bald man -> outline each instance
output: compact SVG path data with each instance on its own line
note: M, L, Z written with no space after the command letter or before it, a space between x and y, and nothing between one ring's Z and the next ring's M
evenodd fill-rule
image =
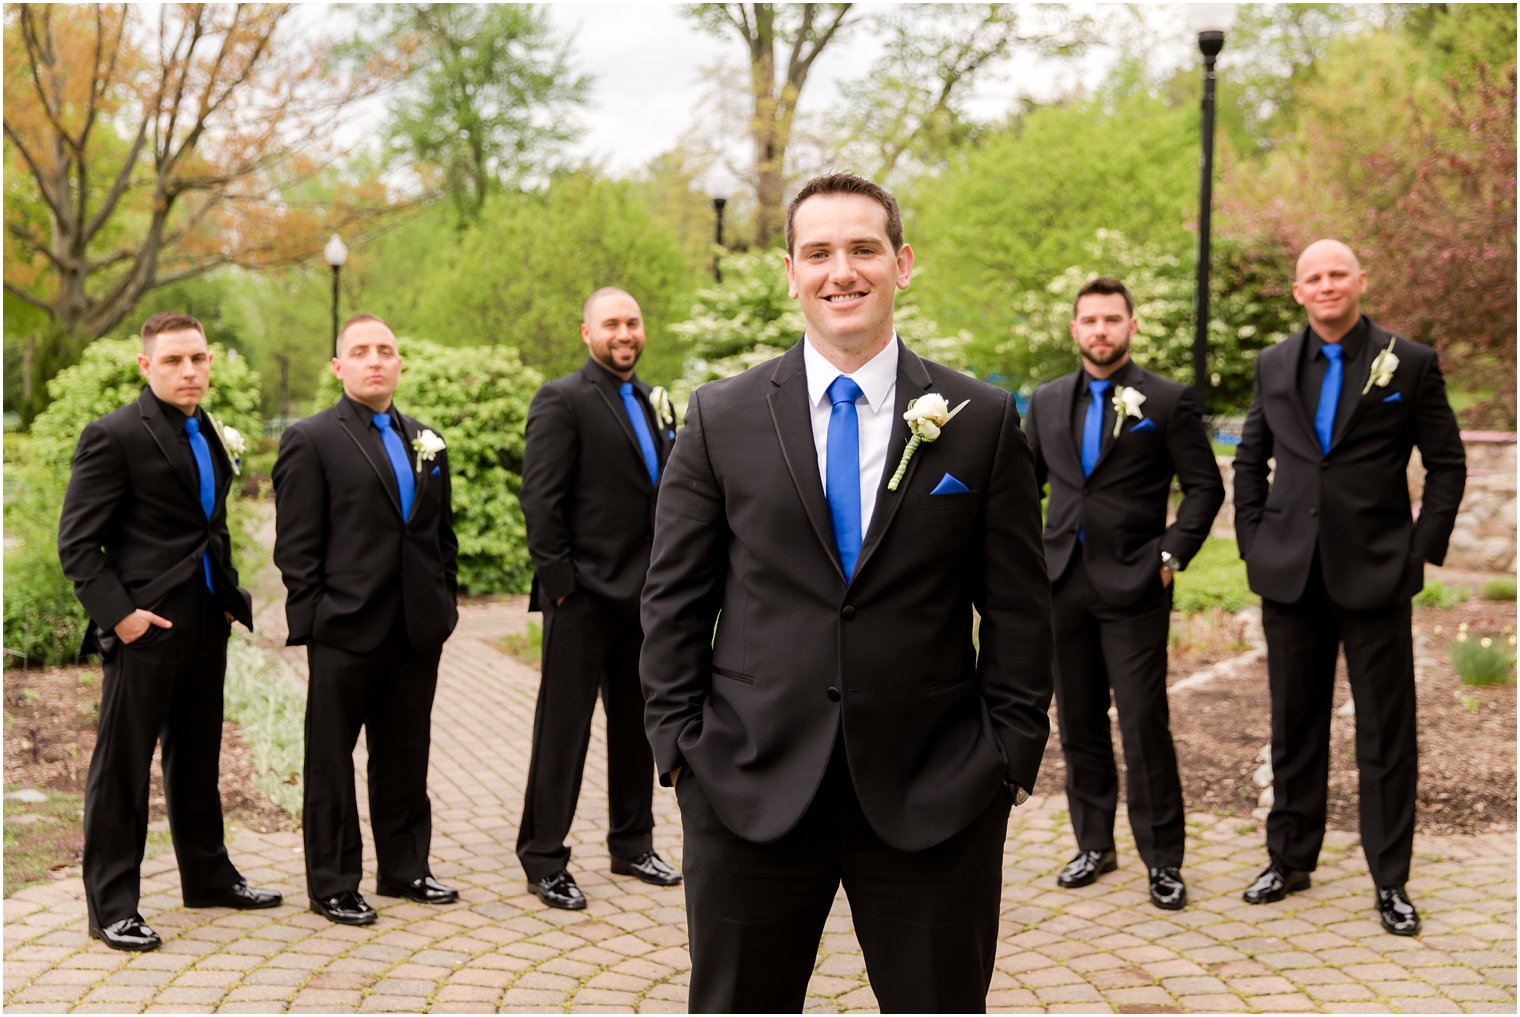
M1465 455L1434 350L1385 331L1360 312L1368 277L1350 248L1338 240L1319 240L1298 258L1292 292L1308 317L1308 326L1258 356L1253 397L1235 459L1236 531L1251 587L1261 598L1268 653L1274 797L1267 823L1268 866L1244 893L1246 903L1266 904L1309 887L1325 828L1331 710L1337 649L1344 649L1355 708L1361 835L1383 928L1394 935L1416 935L1421 921L1406 892L1414 827L1417 774L1416 709L1411 630L1411 599L1423 586L1424 563L1442 563L1465 485ZM1419 448L1425 474L1418 519L1411 510L1406 471L1414 447Z
M675 434L667 401L651 406L650 387L636 376L635 367L646 344L639 303L627 292L611 287L595 290L584 303L581 335L589 356L581 370L543 385L528 413L520 499L535 571L529 609L543 612L541 674L527 787L517 849L531 891L550 907L579 911L587 901L567 868L571 853L565 842L577 803L595 703L600 692L607 721L610 870L660 887L680 883L681 876L652 850L653 757L643 728L644 700L637 671L643 639L638 604L649 564L657 486Z

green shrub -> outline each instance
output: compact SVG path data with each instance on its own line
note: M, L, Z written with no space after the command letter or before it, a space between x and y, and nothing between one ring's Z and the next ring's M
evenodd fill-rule
M229 640L224 695L224 715L240 725L244 741L249 745L253 757L255 786L264 796L295 818L301 815L303 787L305 694L303 686L286 672L282 666L271 661L267 653L240 633Z
M1470 592L1463 587L1449 587L1439 581L1431 581L1414 597L1413 602L1416 607L1448 609L1469 600Z
M527 409L543 378L522 364L516 352L507 347L449 347L424 340L401 338L398 343L405 360L396 400L403 412L439 432L448 444L455 532L459 543L459 584L461 592L479 594L527 592L532 576L532 563L527 551L525 526L519 501ZM326 406L340 397L341 385L329 371L319 389L319 405Z
M80 362L57 375L48 385L53 402L35 421L25 443L6 443L6 531L11 540L4 559L4 639L8 663L51 664L75 659L87 619L60 567L57 555L57 527L77 437L86 424L136 399L145 384L135 360L140 344L134 340L98 340L86 349ZM219 420L249 436L260 435L258 377L243 359L213 342L212 384L203 406ZM243 575L251 575L263 558L247 531L247 513L238 511L235 483L228 515L237 566Z
M1184 572L1174 577L1174 610L1186 613L1205 611L1215 608L1237 612L1256 601L1248 586L1244 562L1239 558L1234 541L1210 535Z
M1488 636L1474 637L1463 630L1448 646L1448 655L1464 684L1482 686L1509 684L1513 678L1516 659L1514 651L1498 638Z
M1512 577L1502 577L1489 580L1483 584L1480 595L1484 600L1501 601L1514 601L1517 597L1517 586L1516 579Z

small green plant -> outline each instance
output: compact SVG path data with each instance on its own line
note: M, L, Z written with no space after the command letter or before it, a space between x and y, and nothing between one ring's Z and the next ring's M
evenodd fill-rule
M1485 600L1498 601L1514 601L1517 597L1517 583L1514 577L1500 577L1484 582L1479 595Z
M1505 641L1489 636L1473 637L1467 630L1464 622L1455 640L1448 644L1448 654L1463 683L1474 686L1487 686L1509 684L1513 679L1516 656L1512 645L1507 645ZM1512 644L1514 636L1507 641Z
M501 637L497 641L498 648L520 662L535 669L540 668L541 660L542 628L538 619L528 619L526 631L510 633Z
M1460 703L1471 713L1477 713L1481 702L1476 696L1469 694L1463 694L1460 698Z
M1463 587L1449 587L1439 581L1430 581L1414 598L1414 606L1425 608L1448 609L1469 600L1470 592Z
M271 801L293 817L300 817L303 793L302 776L304 758L305 698L303 687L272 662L266 652L244 637L235 634L228 642L225 687L225 714L241 726L243 737L253 751L255 787Z

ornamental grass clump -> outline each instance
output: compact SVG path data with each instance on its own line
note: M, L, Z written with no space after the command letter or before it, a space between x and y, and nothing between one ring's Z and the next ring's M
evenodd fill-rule
M1492 636L1475 636L1468 631L1466 623L1462 623L1455 640L1448 644L1448 654L1464 684L1479 686L1506 685L1513 681L1516 660L1514 635L1504 639Z

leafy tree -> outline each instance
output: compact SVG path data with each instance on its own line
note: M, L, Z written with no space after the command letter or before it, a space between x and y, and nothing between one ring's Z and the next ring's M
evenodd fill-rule
M392 142L414 160L441 170L441 187L467 217L478 215L489 192L552 168L555 153L577 134L572 115L589 94L590 78L572 73L567 60L568 42L555 39L547 14L537 5L429 3L386 7L386 32L377 47L405 55L411 84L390 107Z
M303 156L325 144L344 109L370 86L362 76L335 80L324 45L286 42L287 5L165 5L153 11L128 5L7 5L4 16L6 180L6 292L43 312L49 328L31 347L23 413L28 420L43 404L41 382L77 357L86 342L115 328L146 292L224 264L273 265L315 250L330 224L360 215L384 196L378 192L357 193L322 210L285 204L278 193L317 168Z

